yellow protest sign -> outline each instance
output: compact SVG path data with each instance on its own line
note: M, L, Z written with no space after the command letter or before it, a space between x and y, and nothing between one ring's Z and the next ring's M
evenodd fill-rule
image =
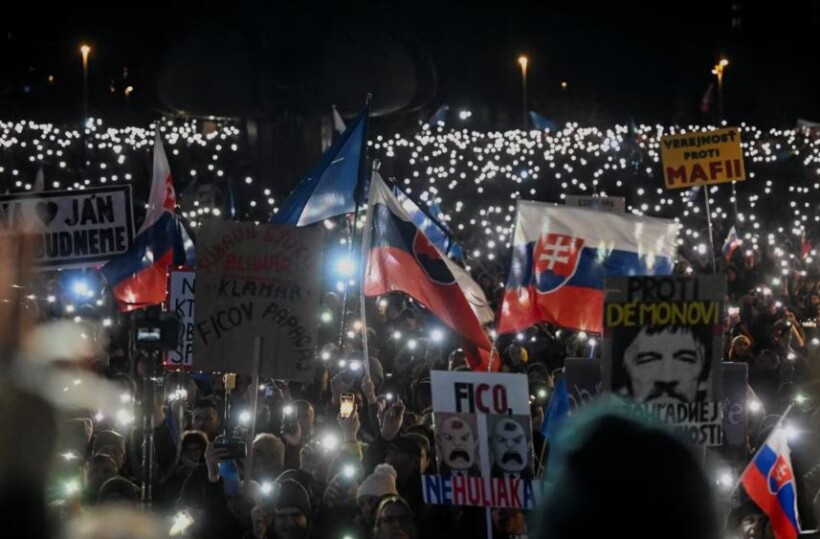
M739 128L726 128L706 132L664 136L661 140L661 153L666 189L688 188L694 186L745 180L745 170L741 145Z

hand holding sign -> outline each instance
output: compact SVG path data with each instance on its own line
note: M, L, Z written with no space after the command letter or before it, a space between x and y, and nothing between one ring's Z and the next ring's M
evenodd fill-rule
M377 399L375 391L375 385L370 377L366 375L363 379L361 385L362 392L368 404L372 404L376 402Z
M405 406L402 402L398 401L387 406L381 417L381 425L380 432L383 439L387 441L392 441L398 434L401 429L405 410Z

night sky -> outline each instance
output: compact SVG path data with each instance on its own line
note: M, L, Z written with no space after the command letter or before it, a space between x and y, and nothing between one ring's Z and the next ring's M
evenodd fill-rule
M81 91L81 66L78 44L85 40L94 47L91 60L92 105L104 111L120 105L107 94L111 82L120 87L131 83L136 90L129 106L134 117L153 110L153 77L166 51L202 20L220 20L237 11L264 12L269 21L262 24L279 43L292 45L297 55L304 44L318 39L328 24L343 24L346 17L359 17L402 35L411 36L429 52L438 75L438 91L429 109L446 102L454 109L488 107L514 119L520 117L521 83L516 57L523 52L530 56L529 108L560 120L577 120L581 123L638 121L705 121L699 110L700 101L712 79L711 67L723 53L730 59L725 81L727 118L731 121L749 121L774 125L792 125L798 117L820 121L820 104L817 71L820 46L813 37L820 28L820 1L778 1L776 9L760 7L749 2L717 0L643 4L575 2L521 2L463 3L423 0L345 4L329 2L278 3L275 9L261 2L235 2L213 6L205 2L175 0L170 2L109 3L48 12L38 4L3 18L3 53L6 67L0 75L2 114L65 117L76 111ZM732 28L732 3L740 5L740 29ZM46 83L49 74L56 78L52 86ZM562 81L569 83L566 91L559 88Z

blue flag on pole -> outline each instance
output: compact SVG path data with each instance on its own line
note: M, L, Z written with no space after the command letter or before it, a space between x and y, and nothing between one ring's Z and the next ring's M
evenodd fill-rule
M433 127L441 126L445 125L446 121L447 112L449 111L449 106L446 104L444 104L439 107L429 119L428 124Z
M272 224L296 226L306 226L327 219L355 211L357 199L364 189L360 182L364 176L361 172L365 153L369 107L366 107L343 133L322 156L319 162L314 168L296 187L284 202L279 212L268 221Z
M229 178L226 183L226 196L225 205L226 203L225 213L226 219L235 220L237 214L236 207L236 203L234 191L232 185L232 183Z
M553 442L560 426L563 421L568 417L570 408L565 376L561 375L557 380L550 400L547 406L544 419L541 430L541 434L551 443Z
M533 111L529 112L530 119L534 128L538 130L548 130L553 131L557 130L557 125L552 121Z

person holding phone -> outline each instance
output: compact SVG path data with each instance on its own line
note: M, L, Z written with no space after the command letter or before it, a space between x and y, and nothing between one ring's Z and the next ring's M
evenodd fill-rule
M196 514L194 536L206 538L234 537L237 530L243 530L254 502L243 495L242 466L245 456L244 445L220 435L208 444L204 454L205 464L197 466L184 483L178 504Z

